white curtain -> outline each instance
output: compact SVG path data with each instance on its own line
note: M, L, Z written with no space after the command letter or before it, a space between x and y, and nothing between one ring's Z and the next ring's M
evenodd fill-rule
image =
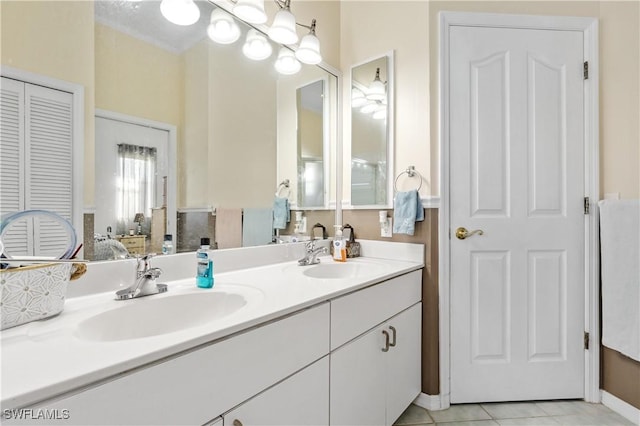
M151 215L151 209L155 203L155 183L157 152L156 148L125 144L118 144L119 174L117 188L118 192L117 196L118 226L117 233L122 234L131 228L136 229L138 224L133 222L136 213L142 213L146 216L143 224L143 233L149 233L144 231L148 226Z

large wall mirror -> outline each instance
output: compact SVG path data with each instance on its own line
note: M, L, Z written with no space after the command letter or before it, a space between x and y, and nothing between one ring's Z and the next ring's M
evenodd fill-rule
M385 55L354 66L351 70L351 118L350 203L352 208L365 208L386 207L391 206L393 170L393 51Z
M201 12L199 22L189 26L178 26L167 21L161 14L159 1L100 0L94 2L94 24L86 26L92 31L95 68L95 85L84 90L95 92L95 213L84 239L90 232L120 240L133 236L137 245L129 253L160 252L164 234L173 234L173 244L180 252L197 249L201 236L218 240L215 223L220 212L241 213L245 222L257 217L264 223L265 214L248 216L246 211L270 211L279 183L287 179L291 184L287 193L293 210L326 210L335 205L335 152L337 133L337 71L306 64L294 75L285 75L275 71L274 64L281 48L250 26L236 19L240 34L238 40L230 44L215 43L206 35L211 13L219 7L210 1L195 1ZM271 55L265 60L252 59L242 52L250 40L264 42ZM235 246L263 244L271 242L272 227L268 218L264 230L248 244L241 240ZM63 2L50 20L80 12L73 2ZM44 2L27 2L30 13L38 12L40 20L48 13L38 11L39 5L50 14L52 9ZM29 72L55 77L55 68L43 61L47 65ZM20 38L2 32L3 43L20 43ZM43 37L39 25L29 24L36 38ZM58 33L45 35L65 40L70 37ZM103 260L87 251L88 259ZM64 61L65 51L55 53ZM330 230L333 223L322 223Z

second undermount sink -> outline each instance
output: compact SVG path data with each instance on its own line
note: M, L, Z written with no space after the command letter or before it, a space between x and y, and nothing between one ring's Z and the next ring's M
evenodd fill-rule
M123 306L109 310L88 318L79 323L75 331L76 336L84 340L99 341L114 341L134 339L155 336L195 327L231 315L247 305L248 301L244 294L224 291L210 291L171 295L154 298L154 296L123 302Z
M357 278L377 274L383 271L382 266L372 262L365 262L348 261L344 262L322 263L308 267L304 267L303 274L308 277L320 279L336 279Z

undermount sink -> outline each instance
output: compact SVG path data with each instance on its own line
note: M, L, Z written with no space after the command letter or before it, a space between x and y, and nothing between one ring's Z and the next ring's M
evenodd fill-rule
M101 341L113 341L135 339L160 335L202 325L235 313L247 304L247 299L241 294L223 291L213 291L171 295L155 298L151 296L130 301L120 302L123 306L106 311L91 317L79 323L75 331L76 336L84 340Z
M308 277L320 279L337 279L356 278L376 274L382 271L382 266L369 262L365 263L347 262L343 263L339 262L327 263L322 263L308 267L304 267L303 274Z

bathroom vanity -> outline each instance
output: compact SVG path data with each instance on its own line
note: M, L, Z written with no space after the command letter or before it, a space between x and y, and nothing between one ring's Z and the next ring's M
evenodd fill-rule
M50 424L52 420L15 419L27 407L29 415L59 415L54 424L221 424L238 426L256 424L299 425L392 424L420 392L421 291L423 254L422 245L362 241L363 257L340 264L323 255L320 265L300 267L295 260L305 251L303 243L212 252L218 272L213 290L197 289L193 278L180 277L196 267L192 254L157 258L156 265L168 271L168 293L127 301L114 301L112 291L69 298L63 314L49 321L32 323L3 332L2 396L3 424Z

